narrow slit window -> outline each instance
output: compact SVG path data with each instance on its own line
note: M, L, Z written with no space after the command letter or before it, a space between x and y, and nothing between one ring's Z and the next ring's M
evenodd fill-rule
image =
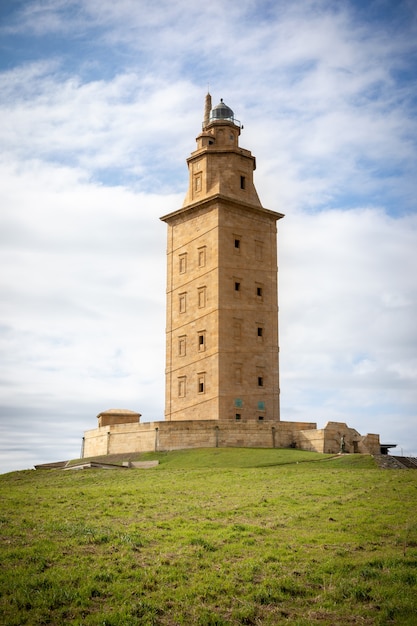
M179 356L185 356L186 354L186 335L179 337L178 348Z
M179 273L181 274L186 273L187 269L187 254L185 253L186 254L181 254L179 257Z
M205 338L205 332L199 332L198 335L198 349L200 352L205 350L206 341Z
M200 373L199 375L198 373L198 393L201 394L205 393L205 375L204 373Z
M240 240L239 238L235 238L234 241L234 246L236 250L239 250L240 248Z
M257 296L261 298L263 294L263 292L262 287L258 286L257 289Z
M240 282L236 281L235 280L234 287L235 285L234 289L235 287L235 292L239 292L240 290L241 285Z
M186 293L182 293L180 294L179 295L179 312L181 313L185 313L186 311Z
M198 307L201 308L205 307L206 305L206 287L202 287L198 289Z
M185 376L183 377L179 377L178 380L178 396L181 397L185 397L186 395L186 378Z
M258 325L257 332L257 336L261 338L263 337L263 327L259 326Z
M259 387L263 387L264 383L263 376L258 376L258 385Z
M240 187L242 190L246 189L246 180L245 176L240 176Z
M198 249L198 266L200 267L204 267L206 264L206 248L205 246Z

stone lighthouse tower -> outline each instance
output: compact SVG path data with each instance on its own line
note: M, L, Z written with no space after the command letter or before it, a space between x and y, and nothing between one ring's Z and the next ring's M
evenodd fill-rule
M167 251L166 389L165 419L169 421L190 420L224 420L242 423L280 419L279 396L278 297L277 288L277 221L284 215L262 208L252 178L257 163L250 151L238 146L241 127L232 110L222 101L212 109L210 94L207 94L202 132L197 137L197 149L188 157L189 184L183 207L161 218L168 226Z
M206 100L202 131L197 138L197 149L188 157L189 187L182 208L160 218L167 224L167 285L165 421L139 423L140 414L126 409L111 409L98 414L98 428L84 432L83 457L115 453L155 451L208 447L292 447L334 454L339 452L342 440L347 452L379 454L379 434L362 435L344 423L330 422L320 431L315 423L280 421L277 261L277 222L283 215L262 207L253 182L256 161L250 151L238 146L242 127L232 111L222 100L213 109L209 93Z

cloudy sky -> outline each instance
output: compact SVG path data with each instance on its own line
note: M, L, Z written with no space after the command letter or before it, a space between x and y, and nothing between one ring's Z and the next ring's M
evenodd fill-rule
M163 419L164 395L165 224L158 217L181 207L188 181L186 161L200 129L208 84L215 104L222 97L245 126L240 143L257 157L255 184L264 207L287 215L279 224L281 387L283 420L316 422L320 428L329 420L344 421L362 433L379 432L383 443L398 443L397 453L417 455L417 8L414 0L251 0L197 2L162 0L3 0L0 5L0 297L0 472L26 468L38 463L79 457L83 431L96 427L98 412L115 406L137 410L146 422Z

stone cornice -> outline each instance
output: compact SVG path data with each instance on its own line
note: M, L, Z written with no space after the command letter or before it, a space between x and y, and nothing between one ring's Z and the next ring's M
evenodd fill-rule
M160 220L169 223L177 218L197 211L203 209L209 209L213 205L217 203L225 204L233 208L237 208L240 210L244 210L266 216L277 221L278 220L283 218L284 214L280 213L261 207L245 203L240 200L236 200L222 194L216 194L204 200L200 200L190 204L180 209L160 217Z

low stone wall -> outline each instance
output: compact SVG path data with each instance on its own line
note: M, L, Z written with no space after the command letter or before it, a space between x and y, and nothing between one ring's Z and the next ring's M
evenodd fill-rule
M108 425L91 430L85 432L83 442L83 458L117 453L144 452L155 450L155 426L151 423L124 424Z
M328 422L324 429L317 429L316 423L302 422L267 421L257 422L235 422L224 420L191 420L187 421L167 421L144 423L132 423L108 425L85 432L83 443L83 458L109 454L174 450L213 447L240 447L279 448L294 447L305 450L331 454L342 452L350 453L379 454L380 450L379 435L373 434L362 436L354 429L341 422Z
M85 432L83 444L83 458L115 453L159 451L209 447L246 447L275 448L297 446L298 432L317 428L315 423L273 421L237 423L228 421L211 420L193 421L175 421L109 425Z

